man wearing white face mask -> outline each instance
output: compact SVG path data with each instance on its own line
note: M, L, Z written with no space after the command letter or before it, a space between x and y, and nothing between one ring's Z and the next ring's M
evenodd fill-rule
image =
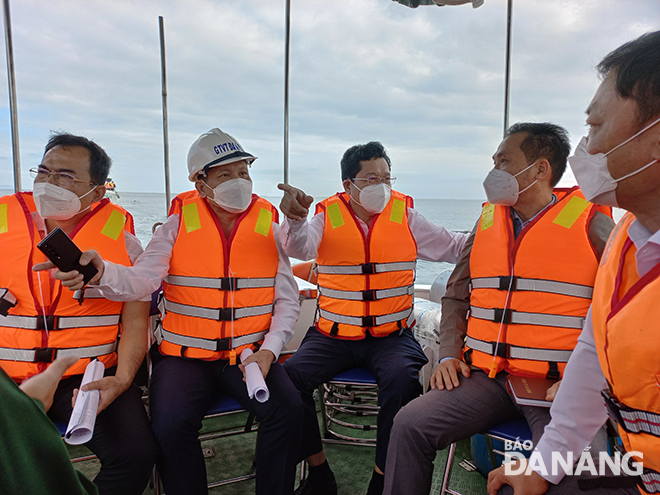
M129 266L143 250L133 232L133 219L127 211L104 198L106 180L111 164L110 158L97 144L83 137L56 133L49 140L41 163L30 171L35 180L33 193L22 192L0 198L0 252L4 253L0 272L0 366L17 382L43 371L58 357L75 356L82 358L67 371L57 388L49 415L54 420L67 423L72 413L71 399L74 389L79 389L86 366L96 357L106 365L106 376L86 386L100 391L100 403L93 438L86 444L101 461L101 470L94 481L101 494L141 494L147 483L156 457L156 444L141 399L141 391L132 383L147 348L149 302L114 303L86 289L83 298L76 298L47 272L33 273L32 265L46 259L35 245L57 226L65 231L81 249L98 249L106 258Z
M249 168L256 158L244 150L235 138L215 128L199 136L188 152L188 177L196 189L178 195L173 201L168 219L155 233L145 251L132 268L106 262L93 252L83 253L83 260L90 260L102 272L98 287L111 300L129 300L149 294L163 284L160 324L156 331L156 345L151 349L154 365L150 387L150 408L153 429L159 445L158 468L168 495L206 494L207 490L205 463L198 436L202 421L218 392L232 396L260 422L256 455L256 494L291 495L293 489L302 418L302 405L299 394L277 359L283 346L290 340L299 314L298 289L287 257L280 251L276 208L253 192ZM248 397L242 366L258 362L270 393L269 399L262 403ZM76 289L80 279L73 273L57 275L67 280L66 285ZM256 351L238 366L237 357L246 347Z
M310 475L297 490L297 494L335 494L337 490L334 478L323 453L312 393L317 386L344 371L357 367L367 368L373 373L379 386L379 411L375 470L367 494L381 494L383 487L383 473L392 420L400 407L421 393L418 373L427 360L412 335L414 270L416 258L432 261L457 262L467 234L454 233L431 223L413 209L413 199L390 188L393 182L390 160L380 142L371 142L348 149L340 162L344 191L318 203L315 216L307 223L307 210L313 199L300 190L283 184L278 187L286 192L280 206L286 218L281 229L281 241L286 254L304 260L316 258L319 274L318 320L308 331L298 351L285 363L285 368L298 388L302 391L306 414L303 439L303 454L310 463Z
M614 224L609 207L598 207L586 201L578 187L566 189L554 188L564 172L570 148L566 131L557 125L546 123L520 123L512 126L493 156L495 165L483 183L488 200L447 284L440 326L440 361L431 379L432 391L404 406L395 419L386 470L385 494L418 495L430 493L435 452L505 421L522 417L528 421L535 445L550 419L548 408L518 405L508 393L506 384L509 374L559 380L580 333L590 302L599 259ZM594 451L604 448L598 442Z
M660 492L660 336L658 301L660 297L660 36L660 30L642 36L618 48L606 56L597 67L603 79L587 109L588 138L584 138L569 161L577 180L588 198L599 204L619 206L629 211L617 225L608 242L595 283L593 300L582 334L567 366L563 382L551 411L552 418L537 446L537 462L521 469L524 474L508 475L501 468L489 476L489 494L494 495L503 484L511 485L515 492L533 495L545 493L577 494L582 489L595 493L647 494ZM563 470L541 472L540 463L548 466L556 456L576 458L608 416L617 423L623 446L636 464L636 475L623 478L602 477L576 483L574 476L566 476Z

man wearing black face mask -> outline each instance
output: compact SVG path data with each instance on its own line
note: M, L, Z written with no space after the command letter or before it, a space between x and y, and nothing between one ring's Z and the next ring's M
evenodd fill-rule
M587 109L588 134L569 161L576 177L586 196L598 204L619 206L629 211L617 225L610 238L595 283L593 301L577 346L566 369L565 378L552 410L552 420L538 444L536 462L520 466L522 474L511 474L500 468L489 476L488 491L493 495L505 484L511 485L516 493L535 495L545 493L585 493L579 491L600 489L599 493L651 494L660 492L660 343L658 304L660 292L660 98L660 30L642 36L618 48L606 56L597 67L603 79ZM599 477L577 483L562 470L542 472L539 465L550 466L553 458L579 455L608 416L617 422L624 450L634 458L636 466L630 466L627 478Z
M428 361L412 335L413 311L413 289L415 260L456 262L467 235L451 232L428 221L412 207L412 198L391 189L392 182L390 160L380 142L372 142L349 148L340 161L344 191L319 203L313 218L307 223L307 210L313 199L300 190L284 184L278 186L286 192L280 206L287 218L282 225L281 238L285 252L291 256L306 260L316 258L319 272L318 319L308 331L298 351L285 364L285 368L303 395L306 414L303 438L303 454L310 464L310 474L295 493L302 495L330 495L338 493L334 478L323 452L312 393L315 388L338 374L356 367L364 367L372 372L379 386L379 403L376 463L367 495L381 495L388 440L393 419L399 408L420 394L419 371Z
M506 384L509 374L559 380L578 337L587 312L600 256L613 225L610 208L597 207L585 200L579 188L553 189L563 174L570 148L566 131L557 125L545 123L520 123L512 126L493 156L495 166L483 182L488 200L447 284L440 327L440 362L431 379L432 391L404 406L395 419L387 462L385 494L429 494L436 451L510 419L523 416L529 424L536 444L550 418L547 408L517 405L507 391Z
M31 271L32 264L46 259L36 246L45 235L58 227L65 231L81 249L95 248L117 263L129 265L143 252L140 243L133 234L133 219L127 211L103 198L111 161L103 149L85 137L57 133L48 141L41 164L30 171L35 179L33 193L20 192L0 199L0 250L3 254L0 276L1 311L0 322L0 364L11 378L19 382L46 369L56 357L76 356L81 358L64 376L57 389L49 417L67 423L72 413L71 399L74 389L79 388L86 365L96 357L107 366L105 377L86 386L100 391L99 413L93 436L87 445L101 460L101 471L94 480L101 494L140 494L145 488L155 461L156 445L141 399L141 391L132 382L144 358L147 344L149 302L114 303L86 290L84 299L78 300L47 272L37 274Z

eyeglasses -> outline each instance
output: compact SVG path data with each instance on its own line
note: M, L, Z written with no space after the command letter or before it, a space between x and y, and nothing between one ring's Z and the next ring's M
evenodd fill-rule
M367 185L377 185L382 183L388 185L392 185L397 181L396 177L388 177L368 176L370 177L357 178L357 177L353 179L353 182L358 181L366 181Z
M52 172L44 167L39 167L30 169L29 172L32 178L34 178L36 182L47 182L52 175L55 184L62 187L71 187L76 182L86 183L92 185L96 183L79 179L70 174L62 172Z

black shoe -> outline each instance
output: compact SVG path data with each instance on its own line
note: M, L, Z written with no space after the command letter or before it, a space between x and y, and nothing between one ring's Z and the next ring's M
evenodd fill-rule
M309 477L303 480L295 491L293 495L337 495L337 485L333 475L332 480L319 485L315 484Z

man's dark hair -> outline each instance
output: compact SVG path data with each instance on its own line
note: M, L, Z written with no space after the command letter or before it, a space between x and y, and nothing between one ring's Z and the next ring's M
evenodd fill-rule
M551 176L551 186L555 186L561 178L566 168L567 158L570 152L570 145L568 133L563 127L550 123L516 123L509 128L507 132L507 136L518 133L527 133L528 135L522 142L520 147L529 163L545 158L550 164L552 173Z
M342 180L353 180L360 171L360 162L378 158L384 158L388 165L388 167L391 171L391 162L383 146L380 142L372 142L366 144L353 146L346 151L342 157L341 164Z
M615 71L616 81L616 91L622 98L633 98L637 104L637 118L639 127L653 118L660 115L660 30L644 34L640 37L621 46L607 55L596 67L603 79Z
M44 155L56 146L69 147L78 146L89 150L90 154L90 169L89 171L92 182L98 185L104 185L108 177L111 165L111 160L105 151L96 143L82 136L77 136L67 133L52 133L45 148Z

